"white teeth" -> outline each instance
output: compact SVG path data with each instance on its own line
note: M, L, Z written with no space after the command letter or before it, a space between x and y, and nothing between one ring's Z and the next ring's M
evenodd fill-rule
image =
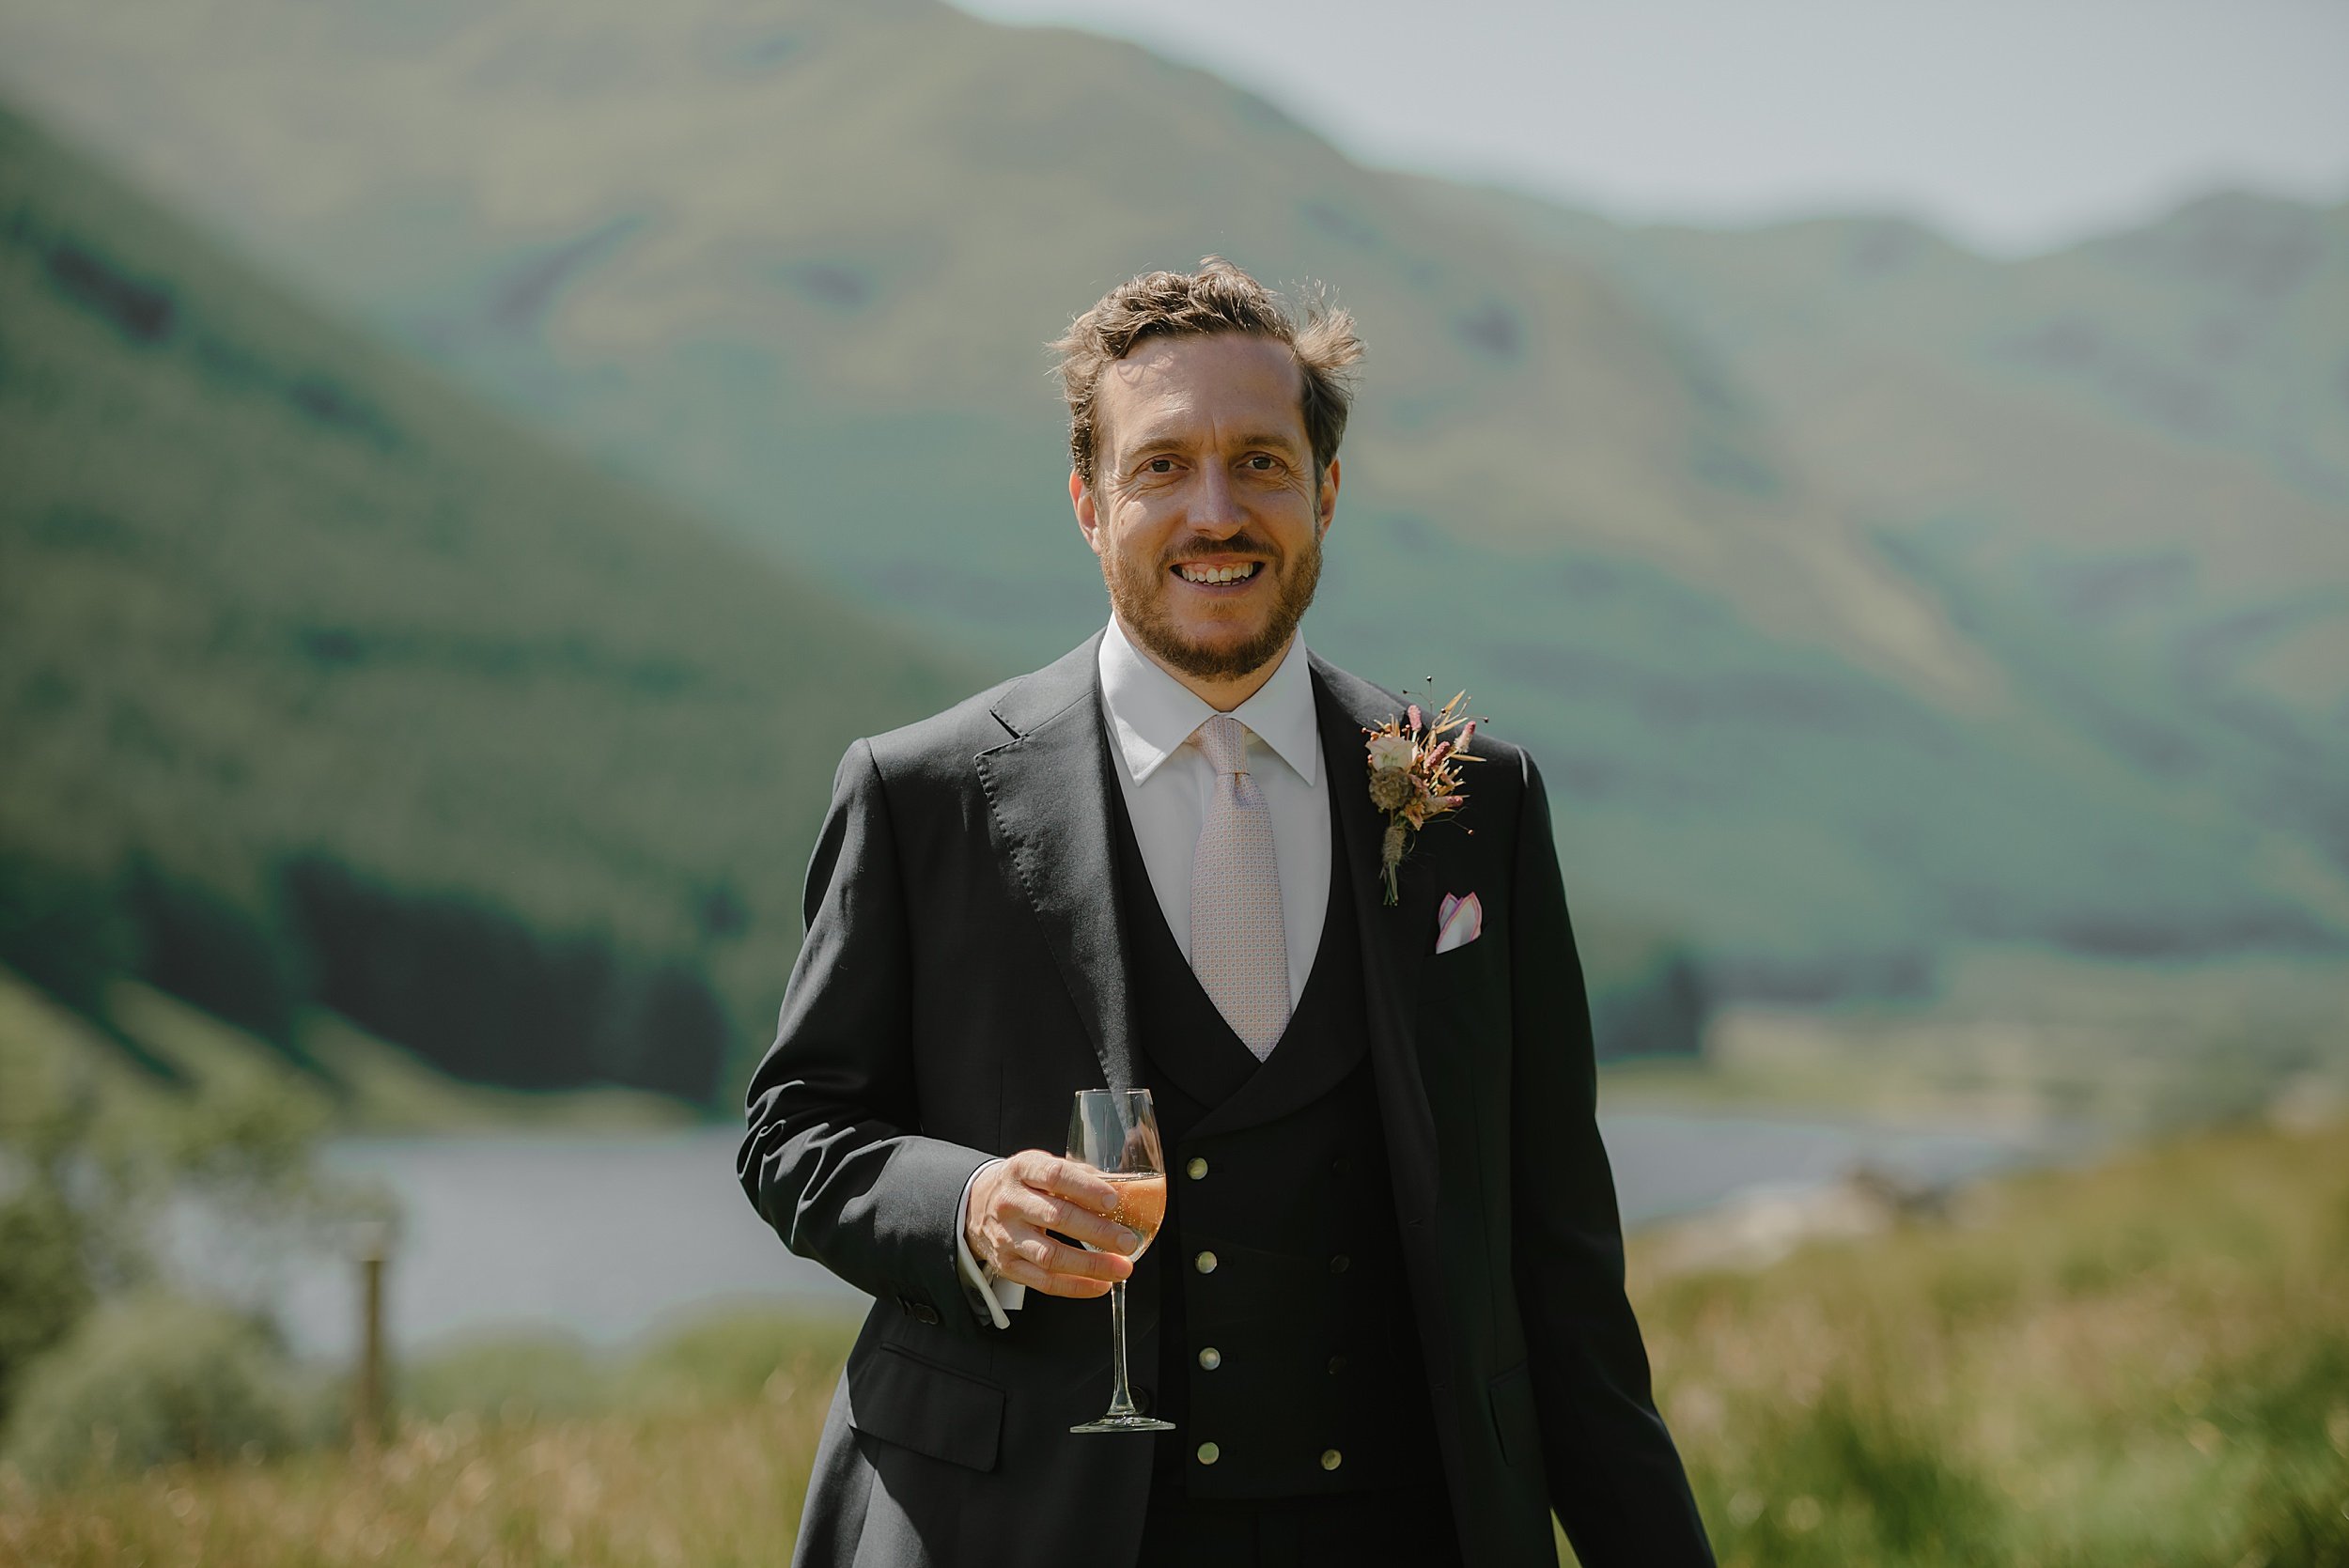
M1185 580L1197 583L1209 584L1229 582L1252 576L1257 567L1255 563L1247 563L1238 565L1217 567L1186 565L1178 568Z

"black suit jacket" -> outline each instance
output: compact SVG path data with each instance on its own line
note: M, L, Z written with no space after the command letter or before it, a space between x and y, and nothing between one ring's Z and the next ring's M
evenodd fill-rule
M854 744L844 759L806 885L807 937L785 997L777 1039L752 1080L739 1176L783 1242L878 1298L845 1371L812 1474L798 1560L815 1563L1112 1563L1134 1560L1149 1485L1150 1440L1067 1433L1107 1403L1108 1306L1036 1294L1002 1331L972 1312L956 1266L955 1214L967 1178L991 1156L1063 1145L1074 1090L1140 1082L1128 993L1124 908L1152 891L1119 887L1095 637L1053 664L912 726ZM1417 836L1394 908L1381 905L1375 869L1383 820L1368 800L1361 733L1400 711L1399 700L1315 658L1312 675L1368 975L1370 1046L1428 1393L1467 1562L1551 1564L1553 1507L1587 1568L1675 1568L1712 1561L1679 1460L1651 1399L1648 1363L1624 1290L1619 1212L1596 1126L1590 1018L1539 775L1525 753L1480 731L1462 809ZM1438 906L1444 893L1479 894L1482 939L1437 955ZM1137 1296L1130 1325L1134 1365L1156 1365L1156 1313Z

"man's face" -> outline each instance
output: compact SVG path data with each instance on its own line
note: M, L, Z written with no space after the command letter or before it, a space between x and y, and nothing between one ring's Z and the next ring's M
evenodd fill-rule
M1144 650L1176 671L1208 681L1237 680L1282 654L1311 599L1319 575L1321 540L1333 513L1340 474L1333 460L1317 489L1300 407L1301 374L1285 344L1226 332L1207 336L1151 339L1103 372L1096 401L1096 478L1091 488L1071 474L1071 497L1083 535L1098 557L1117 617Z

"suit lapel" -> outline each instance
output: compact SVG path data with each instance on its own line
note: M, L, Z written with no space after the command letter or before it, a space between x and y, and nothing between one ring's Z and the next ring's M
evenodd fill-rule
M1401 701L1315 658L1313 663L1325 756L1340 815L1343 852L1349 855L1364 974L1367 1030L1408 1288L1418 1321L1426 1374L1434 1382L1439 1431L1452 1494L1466 1497L1462 1441L1443 1389L1460 1342L1437 1221L1442 1191L1442 1166L1416 1023L1425 958L1432 947L1442 877L1423 835L1400 866L1397 905L1386 906L1377 866L1386 821L1369 799L1362 732L1400 714Z
M1315 656L1312 661L1324 754L1339 816L1340 850L1346 855L1364 969L1371 1052L1379 1087L1403 1215L1408 1223L1415 1217L1412 1205L1432 1203L1439 1170L1433 1114L1422 1072L1414 1025L1424 958L1432 943L1440 888L1423 846L1415 848L1401 865L1398 905L1386 906L1377 866L1385 822L1367 794L1362 731L1401 713L1401 702Z
M1111 792L1118 787L1099 711L1097 635L1054 663L1015 684L992 708L1011 738L975 757L999 857L1019 896L1030 906L1112 1089L1137 1088L1142 1080L1130 1011L1129 970ZM1311 660L1317 714L1365 970L1371 1045L1398 1174L1412 1173L1418 1193L1433 1194L1437 1171L1435 1132L1413 1027L1425 957L1432 944L1440 879L1423 843L1402 862L1397 906L1384 906L1376 866L1385 824L1368 798L1361 762L1363 729L1380 724L1402 707L1398 700L1315 656Z
M1012 738L974 758L989 809L995 846L1019 896L1029 904L1103 1068L1107 1088L1124 1090L1140 1086L1130 1016L1128 958L1109 792L1116 788L1099 709L1097 635L1066 656L1014 685L992 709Z

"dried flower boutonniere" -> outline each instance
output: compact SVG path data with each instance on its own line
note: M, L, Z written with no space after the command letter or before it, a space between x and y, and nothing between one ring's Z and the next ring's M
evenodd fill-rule
M1477 721L1464 715L1465 691L1458 693L1430 721L1418 704L1409 705L1403 719L1391 718L1378 729L1366 731L1370 793L1374 805L1389 816L1379 853L1386 906L1399 903L1397 872L1413 834L1433 818L1462 806L1458 764L1484 760L1469 753Z

